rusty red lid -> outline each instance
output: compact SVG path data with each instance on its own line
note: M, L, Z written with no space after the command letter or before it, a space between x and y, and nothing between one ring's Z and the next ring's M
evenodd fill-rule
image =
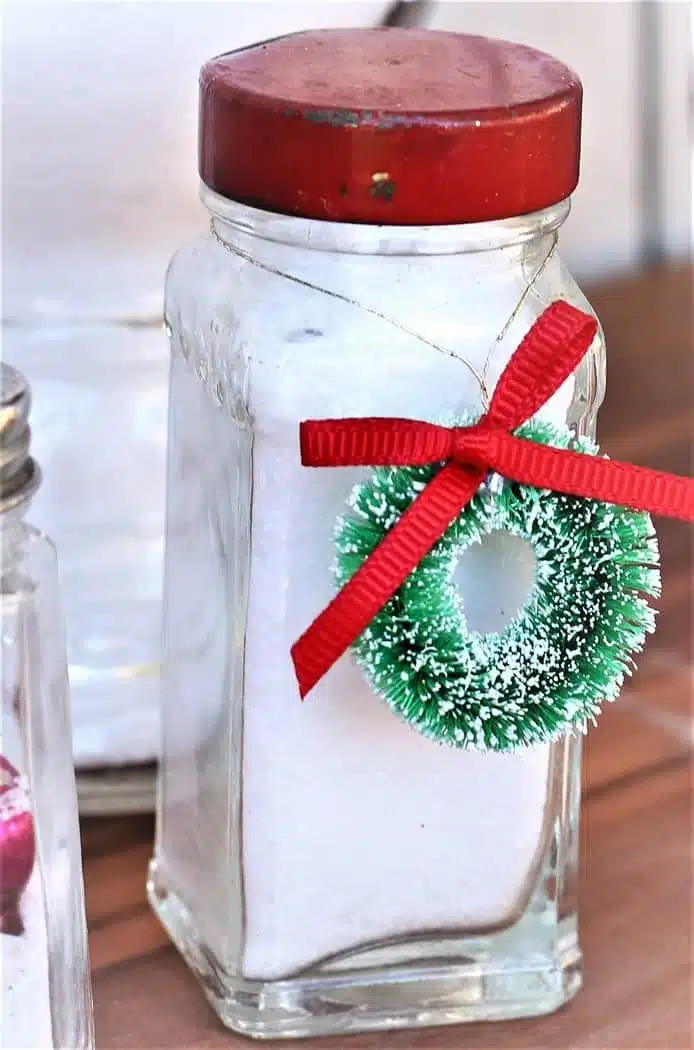
M200 71L200 171L203 182L221 195L268 210L311 218L374 224L443 224L492 220L540 210L567 197L577 185L579 167L582 88L576 74L553 58L530 47L482 37L419 29L374 28L313 31L286 36L212 59Z

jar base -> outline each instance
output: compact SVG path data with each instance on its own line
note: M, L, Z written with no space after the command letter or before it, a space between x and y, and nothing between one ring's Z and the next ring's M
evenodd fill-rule
M574 914L548 926L546 911L527 911L510 929L482 935L435 935L374 947L333 960L298 976L274 980L248 980L228 973L199 937L190 912L182 900L165 885L155 859L149 867L148 899L171 939L200 982L207 997L223 1024L238 1033L261 1039L294 1038L495 1021L544 1015L555 1011L575 996L582 984L582 962Z

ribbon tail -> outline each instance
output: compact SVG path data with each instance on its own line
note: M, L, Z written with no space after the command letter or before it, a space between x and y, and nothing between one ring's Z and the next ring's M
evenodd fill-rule
M342 589L292 647L291 653L302 699L309 692L363 631L428 552L473 496L486 474L482 470L465 468L450 462L430 482Z
M694 479L669 474L583 453L541 445L532 441L510 435L494 435L493 444L488 453L490 467L513 481L574 496L598 500L679 520L694 521Z

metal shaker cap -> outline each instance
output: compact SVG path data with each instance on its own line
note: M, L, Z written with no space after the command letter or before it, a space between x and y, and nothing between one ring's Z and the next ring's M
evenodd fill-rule
M28 499L40 484L40 470L30 454L30 443L31 433L28 421L31 402L30 388L22 373L0 361L0 513L4 513Z

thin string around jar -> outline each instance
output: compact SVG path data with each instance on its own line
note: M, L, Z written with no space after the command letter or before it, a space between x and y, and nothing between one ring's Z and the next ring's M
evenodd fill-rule
M483 397L487 390L486 382L493 357L496 350L505 338L511 326L517 317L530 294L534 292L539 298L535 285L554 256L558 243L558 234L555 230L552 236L552 241L547 253L530 279L526 278L526 285L520 297L510 315L488 351L482 370L482 380L484 384ZM488 407L488 402L484 407Z
M306 288L326 295L362 310L367 313L380 319L436 351L464 365L478 384L484 411L488 410L490 403L490 394L487 384L488 373L495 353L531 293L536 292L535 285L554 255L558 241L558 234L554 232L549 250L533 275L528 279L522 293L505 323L488 350L481 372L468 360L455 352L434 342L398 320L360 301L286 272L261 261L242 249L223 240L218 233L213 218L210 222L210 231L214 239L224 250L265 271Z

